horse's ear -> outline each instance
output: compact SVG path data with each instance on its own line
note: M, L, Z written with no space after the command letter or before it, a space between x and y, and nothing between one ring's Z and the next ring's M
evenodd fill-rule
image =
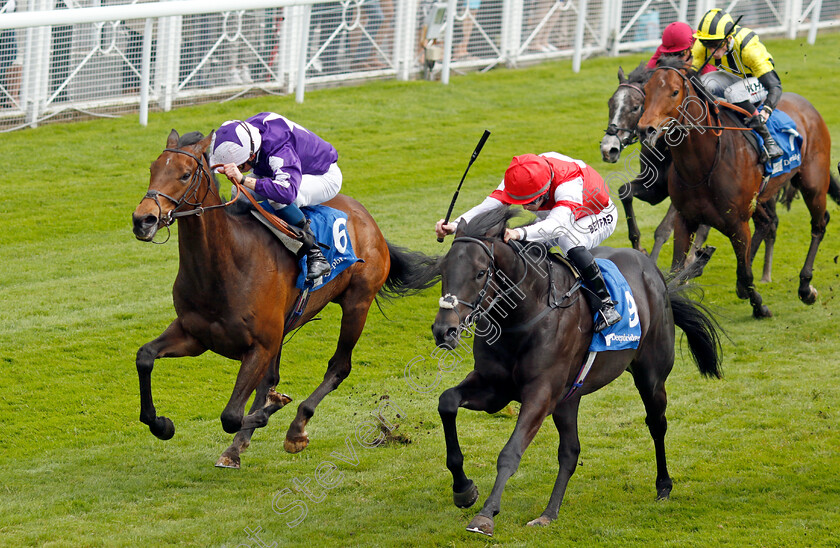
M618 71L618 79L620 84L626 81L627 79L625 76L623 69L620 65Z
M196 146L202 153L206 152L212 141L214 135L214 131L211 131L210 134L205 137L196 144Z
M166 148L173 148L177 147L180 137L178 133L175 129L172 129L167 139Z
M455 237L459 237L464 235L465 228L467 224L466 222L460 222L456 224L456 226Z

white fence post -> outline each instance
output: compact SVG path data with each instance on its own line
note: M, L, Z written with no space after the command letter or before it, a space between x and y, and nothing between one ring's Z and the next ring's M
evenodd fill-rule
M165 111L171 110L176 89L178 85L181 54L180 47L183 25L183 16L162 17L158 22L158 30L156 42L155 81L153 88L157 94L160 107Z
M419 45L417 41L417 12L418 4L417 0L398 0L395 7L395 22L394 61L396 68L396 76L398 80L405 81L409 80L411 68L413 64L416 49Z
M441 84L449 84L450 68L452 53L454 30L454 18L457 7L457 0L448 0L446 16L446 25L444 43L444 53L441 76Z
M810 45L814 44L816 40L818 26L821 14L822 0L813 0L811 11L811 22L807 40Z
M507 66L516 66L518 59L518 55L522 40L522 33L523 11L524 4L523 0L504 0L502 6L501 36L500 47L502 56Z
M303 11L301 15L298 35L300 39L301 46L298 52L298 63L296 93L296 103L302 103L304 102L306 63L308 54L309 32L311 13L311 5L308 4L303 7Z
M141 76L140 89L140 97L139 120L142 126L148 125L148 108L151 62L152 37L154 26L154 20L150 18L146 18L142 46Z
M802 10L802 0L788 0L789 7L788 16L788 30L787 34L789 39L795 39L801 22Z
M585 22L587 14L587 0L578 0L577 10L578 9L575 31L574 48L572 67L573 72L578 73L580 70L582 55L583 41L585 26Z

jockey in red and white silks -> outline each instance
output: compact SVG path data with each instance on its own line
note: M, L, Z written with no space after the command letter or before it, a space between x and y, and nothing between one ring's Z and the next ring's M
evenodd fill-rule
M600 300L600 305L592 311L601 313L595 328L596 333L616 323L622 318L615 309L600 270L589 250L603 242L615 230L617 223L616 209L610 198L606 184L597 172L582 161L554 152L549 152L538 155L528 154L514 157L505 173L503 182L484 201L449 223L441 219L434 228L439 238L455 232L459 222L468 222L481 213L515 204L536 213L538 221L526 227L506 228L504 241L519 240L545 243L551 246L558 246L579 270L587 285Z
M536 213L538 221L526 227L510 229L506 239L537 241L559 246L564 253L575 247L580 246L590 249L599 245L614 232L617 225L616 209L610 198L607 187L602 178L594 169L583 162L555 152L547 152L539 155L527 154L514 158L501 184L481 203L454 220L453 224L470 220L480 213L502 206L517 204ZM543 197L538 205L529 203ZM541 181L537 185L530 181Z

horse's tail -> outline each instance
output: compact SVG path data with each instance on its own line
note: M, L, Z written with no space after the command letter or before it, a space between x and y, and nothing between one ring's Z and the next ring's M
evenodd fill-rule
M671 304L675 324L685 333L692 356L702 376L721 378L722 349L721 340L722 329L708 308L690 296L690 292L697 286L680 283L676 280L672 280L668 285L668 294Z
M387 242L390 258L390 270L387 278L379 293L382 297L389 298L400 297L415 294L436 284L440 279L441 275L440 270L439 257L431 257Z

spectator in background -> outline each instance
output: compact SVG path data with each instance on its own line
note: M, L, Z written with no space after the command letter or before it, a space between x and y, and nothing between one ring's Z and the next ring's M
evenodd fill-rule
M453 47L452 58L454 61L463 60L472 60L476 59L468 53L472 32L475 22L475 17L481 5L481 0L467 0L467 8L464 13L461 23L461 29L462 33L460 42Z
M212 18L217 16L209 14L195 14L184 16L182 28L181 60L179 74L179 80L185 88L204 88L209 87L210 83L207 76L209 72L209 60L199 69L197 69L204 58L209 52L214 42L214 35L208 31L215 22Z
M365 17L362 27L370 37L362 33L355 48L355 54L352 68L358 70L373 70L387 67L378 56L377 52L374 51L373 44L377 38L377 34L384 20L384 14L380 0L364 0L360 5L361 15Z
M530 46L530 51L547 53L559 51L559 48L551 43L552 36L558 29L560 47L568 47L571 43L571 37L570 28L573 18L565 18L558 12L565 12L571 8L571 2L567 0L537 0L529 21L532 31L548 17L548 19L540 30L535 36ZM548 15L554 8L554 12Z
M49 89L51 94L56 94L52 102L66 102L69 97L66 84L70 74L70 54L73 30L72 25L56 25L51 27L51 37L52 41L49 76L50 82ZM54 10L68 9L67 0L56 0Z
M137 94L140 90L140 73L142 66L142 61L143 41L145 30L145 19L131 19L122 22L128 34L128 39L125 53L127 62L123 68L123 93L128 94ZM156 32L157 21L155 19L152 31L152 38L151 61L154 62L155 56L155 47L154 36ZM157 0L136 0L131 4L137 4L153 2Z
M5 108L12 105L13 97L12 89L17 83L19 86L19 77L16 82L11 82L11 67L17 56L17 46L16 33L14 29L2 29L0 32L0 108ZM11 13L15 11L15 0L0 0L0 14Z
M340 43L346 33L346 29L339 31L342 21L342 7L340 2L334 3L325 3L313 5L311 13L311 35L314 41L310 47L310 53L313 58L312 68L318 72L329 73L335 73L338 68L338 52ZM325 49L316 57L321 48Z

